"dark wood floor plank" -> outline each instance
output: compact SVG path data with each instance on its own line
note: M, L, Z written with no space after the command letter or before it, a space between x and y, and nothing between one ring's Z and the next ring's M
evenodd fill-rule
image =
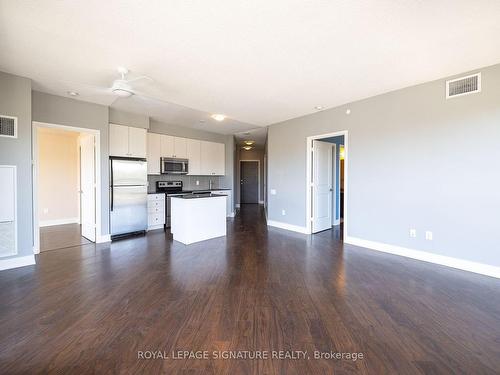
M228 236L186 246L172 241L171 234L160 231L110 244L85 244L46 252L38 256L36 266L0 272L0 374L38 373L203 374L374 374L388 373L409 374L495 374L500 368L500 280L342 244L340 228L310 236L267 227L262 209L256 205L246 205L235 219L228 221ZM249 350L302 350L308 352L308 359L231 360L139 359L138 351L190 350L222 351ZM365 359L356 361L320 360L312 359L314 351L363 352Z

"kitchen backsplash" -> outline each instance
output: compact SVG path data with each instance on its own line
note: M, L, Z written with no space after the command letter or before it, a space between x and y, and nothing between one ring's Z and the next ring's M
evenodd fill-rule
M178 180L183 182L183 190L192 190L209 189L209 181L212 180L213 182L213 189L224 188L226 187L221 185L221 176L197 176L175 175L148 175L148 180L149 184L148 191L153 193L156 189L156 181L167 181ZM199 181L199 185L196 185L196 181Z

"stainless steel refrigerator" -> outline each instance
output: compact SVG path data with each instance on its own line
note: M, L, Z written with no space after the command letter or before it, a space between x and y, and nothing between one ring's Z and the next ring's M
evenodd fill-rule
M147 166L146 159L111 157L110 160L110 230L112 239L126 235L146 231L147 227Z

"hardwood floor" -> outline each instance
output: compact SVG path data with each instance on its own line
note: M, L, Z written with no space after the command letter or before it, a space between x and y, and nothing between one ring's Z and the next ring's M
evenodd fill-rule
M44 227L40 228L40 252L65 248L80 245L91 244L91 242L85 238L81 236L81 228L80 224L62 224L64 225L59 225Z
M365 374L495 374L500 370L500 280L342 244L337 230L310 236L266 227L262 211L258 206L246 205L240 215L228 223L228 236L188 246L173 242L163 231L150 232L147 236L107 244L79 246L45 253L37 257L37 265L0 272L0 374L60 373L187 374ZM216 359L142 359L145 353L173 350L213 350L306 351L309 359L228 360ZM363 353L363 360L314 359L314 350Z

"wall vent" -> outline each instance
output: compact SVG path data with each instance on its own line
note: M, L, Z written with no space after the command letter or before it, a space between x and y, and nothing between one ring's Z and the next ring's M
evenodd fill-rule
M4 137L17 138L17 117L15 117L0 115L0 137Z
M446 97L447 99L470 94L481 92L481 73L475 74L451 80L446 81Z

